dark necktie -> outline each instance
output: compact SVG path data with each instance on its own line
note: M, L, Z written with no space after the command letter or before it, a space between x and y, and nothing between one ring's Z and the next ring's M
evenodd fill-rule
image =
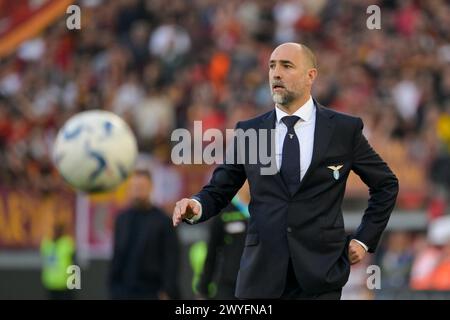
M294 125L297 123L300 118L297 116L285 116L280 120L287 126L288 130L284 140L282 152L281 166L280 171L282 177L289 190L291 195L295 193L300 183L300 150L299 141L294 129Z

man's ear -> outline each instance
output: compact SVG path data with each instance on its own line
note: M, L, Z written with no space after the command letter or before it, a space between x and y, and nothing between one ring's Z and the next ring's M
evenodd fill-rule
M318 72L316 68L312 68L307 71L307 76L310 82L310 86L311 85L313 84L315 79L317 76Z

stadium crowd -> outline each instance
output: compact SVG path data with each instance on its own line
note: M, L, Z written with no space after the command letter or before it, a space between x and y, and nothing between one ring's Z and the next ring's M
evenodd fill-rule
M282 42L295 41L305 43L316 53L319 64L319 76L315 84L314 96L321 104L364 118L365 134L373 145L388 145L395 143L402 146L402 158L415 163L426 176L426 184L418 187L426 194L420 208L427 210L430 221L445 214L449 197L450 178L450 7L445 0L430 1L360 0L339 1L327 0L278 1L232 0L121 0L117 1L83 0L78 3L82 9L82 30L68 31L64 19L46 29L41 35L22 44L14 54L0 59L0 183L3 188L25 188L39 192L55 192L64 186L52 165L50 154L52 143L59 128L73 114L90 109L104 109L112 111L126 119L137 136L140 150L152 163L156 203L170 209L174 200L190 194L202 184L211 168L202 165L192 173L170 163L171 133L174 128L192 128L194 120L201 120L203 128L233 128L238 120L248 118L273 108L268 82L268 58L274 46ZM414 259L421 251L421 236L393 232L386 244L386 254L378 258L393 275L392 286L407 286ZM371 30L366 27L367 7L375 3L381 7L381 30ZM0 16L0 26L11 22L4 10ZM441 243L438 249L445 253L443 260L450 258L448 249ZM411 207L406 199L398 205L407 209ZM420 244L412 246L411 236Z

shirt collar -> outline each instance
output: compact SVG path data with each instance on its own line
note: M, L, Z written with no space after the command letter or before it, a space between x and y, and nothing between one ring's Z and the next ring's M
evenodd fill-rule
M306 122L310 120L313 112L314 110L314 103L311 96L310 96L307 102L298 109L293 115L300 117L302 120ZM280 124L281 120L284 116L289 116L289 114L288 114L279 108L275 106L276 116L277 121L276 119L277 124Z

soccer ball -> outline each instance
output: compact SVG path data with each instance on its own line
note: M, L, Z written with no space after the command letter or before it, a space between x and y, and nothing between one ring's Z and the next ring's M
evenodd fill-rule
M126 179L134 168L137 155L137 145L135 137L126 123L118 116L110 112L99 110L92 110L79 113L70 118L58 132L54 145L52 155L54 164L65 181L75 188L88 193L109 191L113 189Z

